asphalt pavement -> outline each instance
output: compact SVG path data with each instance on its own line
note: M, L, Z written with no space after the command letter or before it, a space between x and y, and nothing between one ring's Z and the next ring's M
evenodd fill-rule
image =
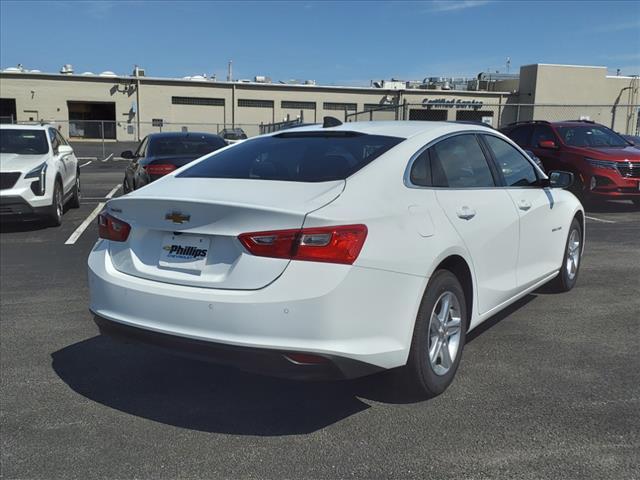
M404 396L390 373L348 382L303 383L263 377L148 350L100 337L88 309L86 258L98 235L94 220L70 245L65 243L108 194L118 195L125 162L97 160L81 168L84 199L80 208L66 212L61 228L45 228L40 224L2 225L0 236L0 369L1 477L6 478L149 478L294 478L435 478L529 478L622 479L640 477L640 213L628 203L618 202L592 208L587 219L587 246L577 287L566 295L534 292L471 333L455 383L441 396L421 403Z

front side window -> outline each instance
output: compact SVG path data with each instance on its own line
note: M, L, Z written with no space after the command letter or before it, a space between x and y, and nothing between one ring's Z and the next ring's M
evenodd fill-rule
M464 134L451 137L443 140L431 147L432 179L434 186L456 188L486 188L495 186L494 179L485 156L475 135L469 134Z
M184 171L177 177L254 179L302 182L319 182L345 179L405 139L394 137L362 134L353 132L331 132L313 131L311 132L292 132L251 139L215 154Z
M566 145L578 147L589 147L593 148L608 147L626 147L630 144L613 131L598 125L578 125L574 126L557 127L558 132Z
M486 141L494 156L496 162L504 177L506 186L510 187L527 186L531 186L536 185L538 179L533 166L517 149L502 139L491 135L484 135L483 137Z
M139 146L134 155L136 157L144 157L148 142L149 137L145 137Z
M48 131L49 136L52 147L54 151L58 148L59 144L58 138L57 138L56 134L56 130L49 128Z
M9 153L23 155L39 155L48 153L49 149L45 131L41 130L15 129L0 129L0 153Z

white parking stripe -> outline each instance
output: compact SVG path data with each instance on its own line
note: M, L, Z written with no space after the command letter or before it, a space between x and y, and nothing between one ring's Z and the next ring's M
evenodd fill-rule
M88 160L92 160L90 161L97 160L97 157L76 157L78 161L79 160L83 160L81 161Z
M112 153L110 154L105 158L101 161L103 162L106 162L113 157L114 154Z
M92 163L91 159L90 161L87 162L81 165L80 164L80 168L81 168Z
M587 219L599 222L606 223L617 223L614 221L588 216L585 216Z
M90 225L100 212L104 208L105 203L101 201L91 213L82 223L71 235L65 242L66 245L74 244L82 234L86 228Z
M113 196L122 186L121 184L117 185L105 196L105 199L111 199Z

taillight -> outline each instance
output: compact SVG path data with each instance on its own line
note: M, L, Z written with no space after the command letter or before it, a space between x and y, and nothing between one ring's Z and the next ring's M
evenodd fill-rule
M126 241L130 232L131 228L129 224L106 213L101 213L98 215L99 237L101 238L113 241L122 242Z
M177 169L176 165L170 164L151 164L147 165L142 166L148 174L156 176L162 176L167 174Z
M324 227L247 233L239 235L239 240L252 255L259 256L321 262L348 264L353 264L357 258L362 248L367 235L367 227L361 224Z

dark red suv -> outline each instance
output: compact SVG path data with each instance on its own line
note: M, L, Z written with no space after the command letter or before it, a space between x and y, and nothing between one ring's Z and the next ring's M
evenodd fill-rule
M630 199L640 207L640 149L607 127L588 121L567 121L559 122L532 121L513 124L500 130L523 148L530 150L540 158L546 170L563 170L573 172L575 176L574 192L584 200L597 198L620 199Z

